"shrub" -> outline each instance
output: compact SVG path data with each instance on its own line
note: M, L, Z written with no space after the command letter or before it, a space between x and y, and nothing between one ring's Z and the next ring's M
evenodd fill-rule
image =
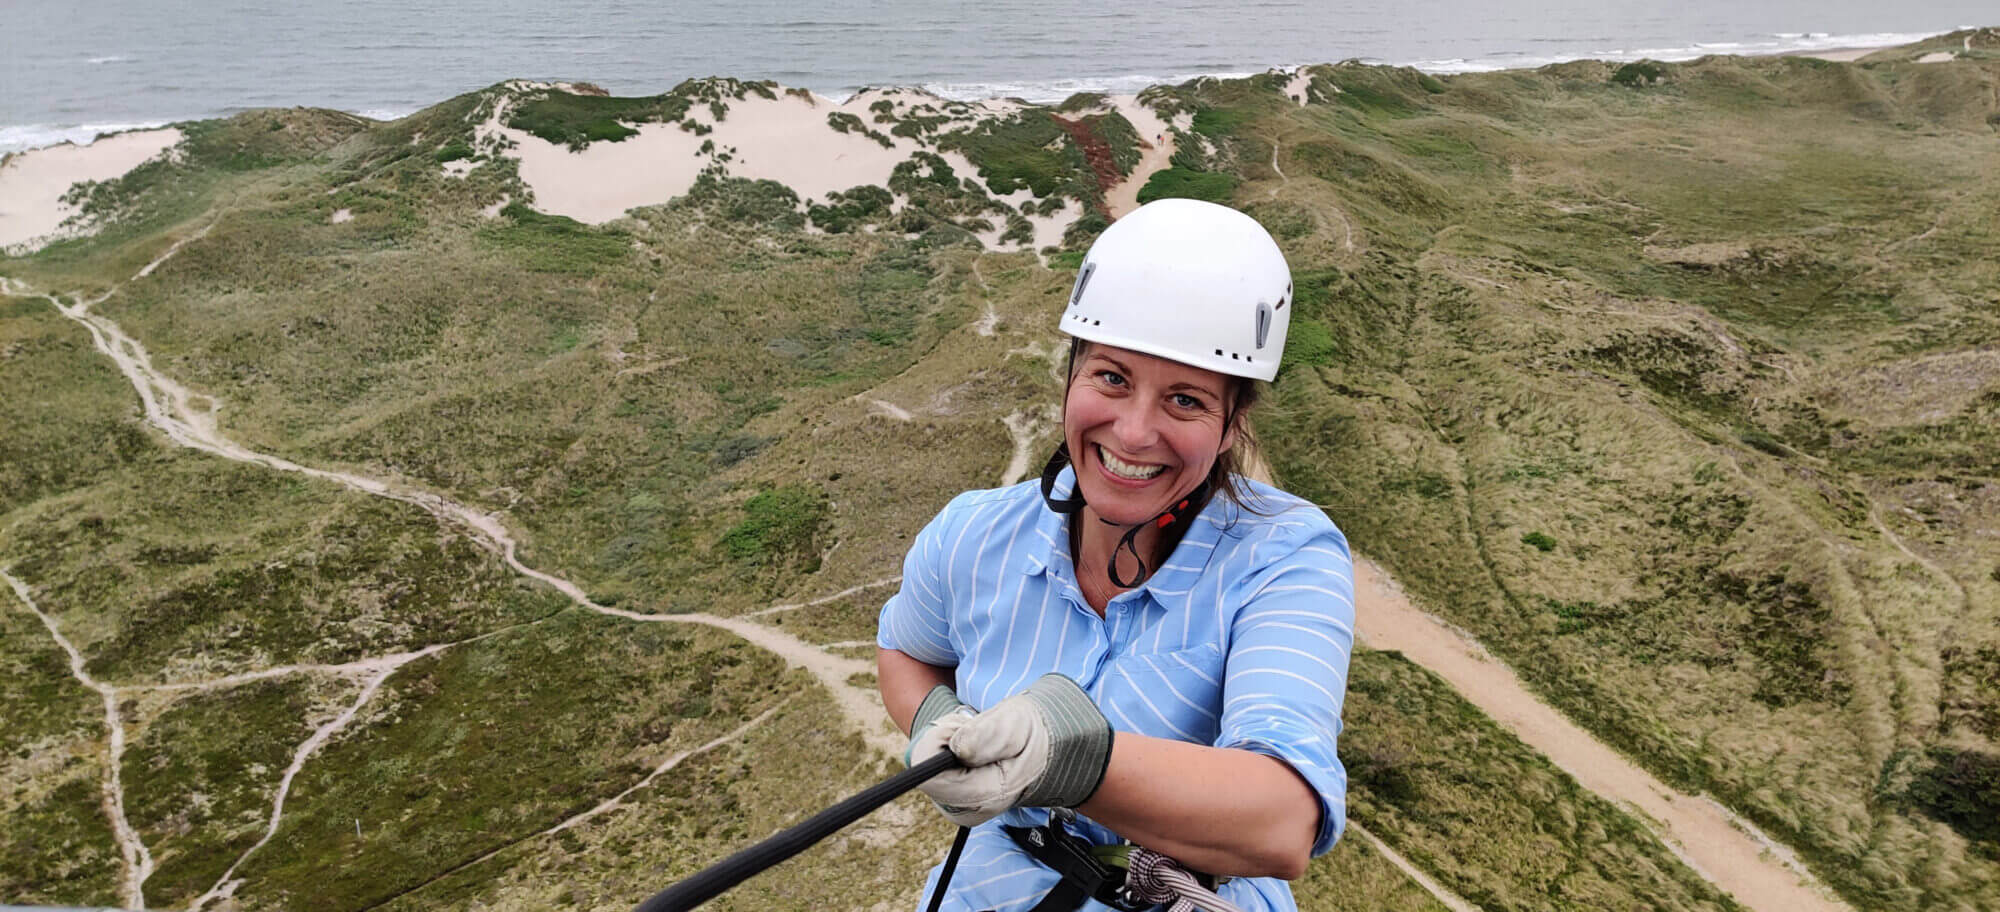
M1200 172L1177 168L1168 168L1153 175L1139 193L1137 199L1142 204L1164 198L1188 198L1226 204L1240 180L1233 175L1213 172Z
M856 115L850 113L836 111L828 114L827 120L829 128L841 133L853 133L865 136L875 141L885 148L893 148L895 142L886 135L869 127Z
M1233 109L1207 108L1196 112L1192 125L1194 132L1211 137L1234 136L1243 124L1250 120L1251 114L1246 111Z
M435 160L441 164L471 158L474 154L473 148L463 141L455 141L437 150Z
M828 194L829 204L813 204L809 206L808 215L813 225L831 233L845 233L862 224L875 220L888 213L893 205L894 199L889 190L873 185L860 185L845 191L838 191Z
M742 564L762 567L795 564L808 573L816 571L819 565L818 537L827 523L829 509L824 494L803 485L789 485L759 492L743 505L745 518L723 535L720 545L730 558Z
M630 250L630 241L625 232L588 226L567 217L539 213L520 201L514 201L501 211L505 222L481 230L480 235L484 241L515 252L523 268L536 272L582 275L592 274L625 258Z
M1338 353L1338 347L1330 328L1319 319L1293 319L1287 335L1283 362L1284 370L1296 366L1322 366L1331 364Z
M637 134L626 122L662 122L679 120L689 107L689 99L671 94L643 97L608 97L552 91L541 97L519 104L509 113L508 126L525 131L549 142L566 145L574 151L597 141L619 141Z
M1042 111L1021 111L1011 118L987 120L966 131L941 136L938 149L960 151L978 168L989 192L1003 196L1025 188L1042 199L1058 194L1078 199L1093 199L1097 181L1082 151L1054 119Z
M1536 531L1527 533L1521 536L1522 543L1532 546L1545 553L1553 550L1557 545L1556 540L1542 532Z
M1757 428L1746 428L1739 430L1737 436L1741 442L1767 454L1782 457L1789 455L1788 448L1780 441L1769 433Z
M799 200L795 192L784 184L771 180L755 180L720 176L713 172L705 172L698 178L687 194L672 205L697 209L724 221L758 225L768 228L796 228L804 225L805 219L797 210Z
M1922 812L1950 826L1969 841L1984 844L1989 850L2000 849L2000 756L1972 750L1954 750L1943 747L1932 747L1927 752L1931 765L1919 775L1909 788L1909 797Z
M1667 71L1659 64L1648 60L1641 60L1623 65L1610 76L1611 83L1633 88L1639 88L1655 85L1663 81Z

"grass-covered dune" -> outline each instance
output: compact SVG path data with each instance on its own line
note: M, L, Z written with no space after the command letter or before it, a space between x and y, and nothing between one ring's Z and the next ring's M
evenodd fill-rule
M2000 909L2000 265L2000 64L1986 29L1844 65L1797 57L1598 64L1446 77L1355 64L1150 89L1141 101L1188 126L1140 198L1191 194L1243 207L1280 238L1299 285L1287 365L1257 426L1279 480L1315 500L1426 609L1472 633L1557 708L1676 787L1711 795L1793 849L1855 909ZM1097 218L1083 217L1060 249L996 254L946 216L976 187L1086 200L1129 161L1123 118L1033 107L984 125L895 117L862 125L959 151L981 172L923 198L892 187L823 204L718 172L681 197L598 227L540 213L504 149L477 142L499 86L386 125L300 109L187 125L183 152L82 193L98 232L0 261L0 275L93 307L147 347L155 368L214 401L221 432L265 454L417 487L499 516L521 543L519 559L618 611L743 617L845 658L861 658L908 539L956 491L1002 482L1018 438L1051 447L1057 313ZM890 771L816 681L723 631L597 615L518 575L473 535L416 506L179 448L144 422L132 386L48 300L22 292L0 308L0 561L79 649L88 676L121 688L123 813L153 856L149 903L185 906L229 876L239 908L618 908ZM1585 791L1434 677L1391 652L1356 658L1344 741L1356 821L1463 901L1488 909L1735 907L1626 809ZM105 805L107 712L35 615L9 595L1 614L1 897L63 905L119 902L127 874ZM949 831L914 797L722 900L721 908L908 908ZM1349 838L1300 882L1301 906L1317 910L1442 907L1362 838ZM558 100L528 122L579 147L622 140L615 126L683 115L699 84L653 99ZM295 774L279 825L263 845L280 776L312 733L353 709ZM290 664L319 670L182 690L164 687ZM604 813L551 830L685 755ZM444 645L385 671L361 663Z

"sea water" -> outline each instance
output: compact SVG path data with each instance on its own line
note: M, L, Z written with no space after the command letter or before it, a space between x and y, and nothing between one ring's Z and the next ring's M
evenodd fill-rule
M1198 3L1187 0L1099 0L1085 4L1035 0L836 0L738 0L732 3L524 0L0 0L0 152L90 137L99 132L271 106L320 105L388 119L512 77L591 81L617 94L652 94L690 77L717 75L773 80L839 97L867 85L921 86L957 99L1009 96L1049 102L1079 91L1133 91L1151 84L1355 58L1445 72L1531 67L1568 59L1686 59L1709 53L1765 53L1902 43L1963 26L2000 24L1993 0L1931 0L1894 4L1857 0L1261 0Z

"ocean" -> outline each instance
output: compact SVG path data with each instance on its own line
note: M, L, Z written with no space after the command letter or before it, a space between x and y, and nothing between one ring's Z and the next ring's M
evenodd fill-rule
M2000 24L1992 0L1925 0L1904 6L1867 0L1454 0L1447 2L1360 0L1252 0L1234 4L1157 0L1109 0L1083 5L1036 0L882 0L809 3L745 0L729 5L613 0L588 4L521 0L350 0L341 3L268 0L0 0L0 152L88 138L100 132L272 106L325 106L386 120L511 77L591 81L617 94L656 94L689 77L716 75L773 80L839 97L869 85L921 86L956 99L1011 96L1047 102L1081 90L1132 92L1147 85L1355 58L1445 73L1535 66L1568 59L1686 59L1710 53L1761 53L1896 44L1965 26Z

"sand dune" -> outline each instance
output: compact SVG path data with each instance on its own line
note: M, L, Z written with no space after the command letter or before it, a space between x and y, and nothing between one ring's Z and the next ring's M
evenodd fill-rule
M110 180L124 175L135 167L175 146L182 138L180 130L167 128L123 133L103 137L83 146L67 143L14 154L0 161L0 248L16 254L30 252L63 235L63 223L79 211L60 200L77 182Z

